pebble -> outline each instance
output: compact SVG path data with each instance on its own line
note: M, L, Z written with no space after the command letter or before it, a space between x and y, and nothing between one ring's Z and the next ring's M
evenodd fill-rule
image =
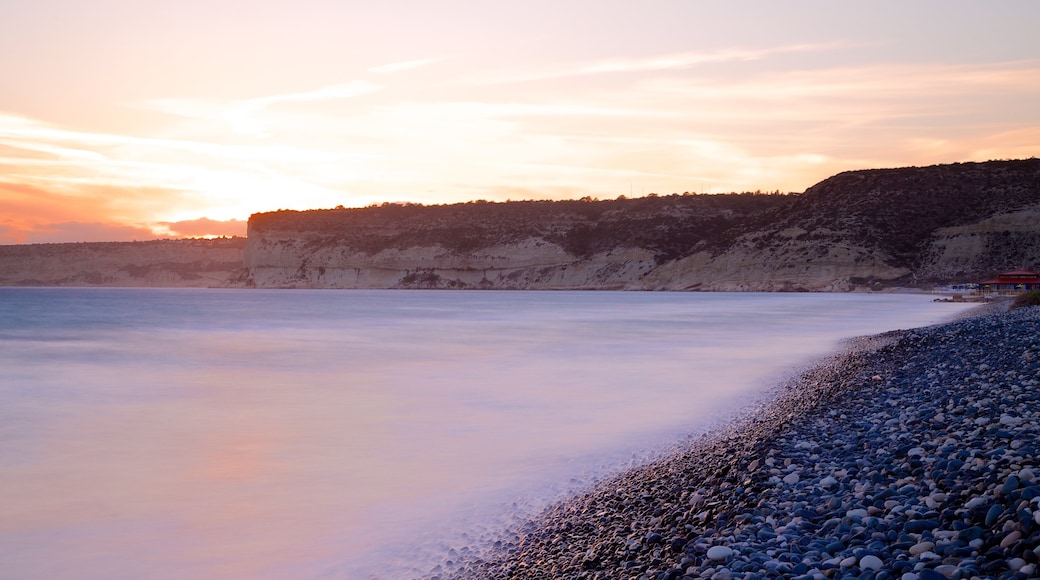
M1018 541L1022 538L1022 532L1019 530L1014 530L1007 534L1004 538L1000 543L1000 548L1006 548Z
M499 539L499 548L455 558L453 572L428 573L423 578L558 578L677 580L684 578L770 578L942 580L948 578L1029 578L1037 575L1040 557L1040 308L1033 307L859 339L847 350L776 388L775 399L711 434L682 443L669 458L627 471L578 497L555 506Z
M975 497L965 503L965 508L971 510L986 504L986 499L982 497Z
M880 570L884 566L884 562L878 557L871 554L862 557L859 562L859 566L861 569Z
M713 546L708 549L706 555L709 560L716 561L723 561L732 556L734 552L731 548L724 546Z
M910 547L908 551L911 555L919 555L932 550L935 546L934 542L927 541L923 541L925 542L920 542Z

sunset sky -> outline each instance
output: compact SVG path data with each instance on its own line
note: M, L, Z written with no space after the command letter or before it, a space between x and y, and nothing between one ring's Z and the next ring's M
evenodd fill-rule
M476 200L551 199L693 192L800 191L841 170L1040 156L1040 1L824 1L566 0L511 2L465 0L360 2L324 0L5 0L0 7L0 243L140 240L168 236L243 235L250 213L406 201L430 204Z

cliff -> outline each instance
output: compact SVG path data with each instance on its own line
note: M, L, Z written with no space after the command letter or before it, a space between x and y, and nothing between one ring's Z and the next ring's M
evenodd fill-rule
M251 216L246 239L0 246L0 285L131 286L220 286L270 288L404 288L585 289L745 291L842 291L977 281L1014 268L1040 268L1040 158L845 172L824 180L801 194L654 195L639 199L485 202L433 206L390 204L370 208L269 212Z
M604 201L474 203L439 206L386 205L372 208L259 214L251 217L245 259L251 282L258 287L578 289L644 289L646 276L657 267L693 252L742 220L786 201L785 196L739 195L653 197Z
M677 195L603 201L475 203L440 206L386 205L381 207L256 214L250 218L245 257L249 285L259 287L386 288L430 288L833 291L971 281L1017 267L1040 267L1040 159L843 172L798 195Z
M243 274L242 261L245 238L209 240L165 240L134 242L32 244L28 245L0 245L0 286L107 286L138 287L214 287L234 285Z

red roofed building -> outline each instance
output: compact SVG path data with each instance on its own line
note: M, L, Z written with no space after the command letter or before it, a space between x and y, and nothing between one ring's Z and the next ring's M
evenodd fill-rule
M1025 269L1001 273L997 278L981 282L980 287L983 292L992 292L1002 294L1024 292L1034 290L1040 290L1040 272Z

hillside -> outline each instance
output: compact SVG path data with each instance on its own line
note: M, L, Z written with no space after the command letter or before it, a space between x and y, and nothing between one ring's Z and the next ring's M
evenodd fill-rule
M210 287L231 285L234 278L242 276L242 257L245 238L209 240L165 240L134 242L32 244L28 245L0 245L0 286L109 286L132 287Z
M845 172L830 178L797 195L676 195L605 201L475 203L440 206L387 205L383 207L256 214L250 220L245 259L250 284L259 287L444 288L827 291L921 285L976 280L1006 269L1040 266L1040 159Z

